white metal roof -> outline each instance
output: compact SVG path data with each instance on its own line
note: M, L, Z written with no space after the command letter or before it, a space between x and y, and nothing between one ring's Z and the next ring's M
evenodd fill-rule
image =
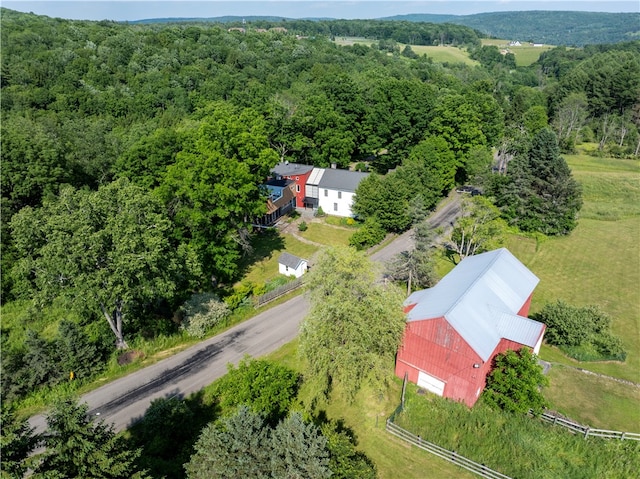
M416 304L406 317L409 322L444 317L479 355L483 360L487 361L502 337L533 347L544 329L544 324L517 315L540 280L504 247L493 251L465 258L433 288L413 293L405 302L405 305Z

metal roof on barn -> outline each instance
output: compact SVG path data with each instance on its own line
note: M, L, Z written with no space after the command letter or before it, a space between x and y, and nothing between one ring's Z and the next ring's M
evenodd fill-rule
M405 301L405 305L415 305L407 315L407 321L418 321L444 317L483 360L487 361L502 337L528 346L534 347L544 328L543 324L517 314L526 302L540 280L504 247L493 251L465 258L433 288L415 292Z
M289 253L283 252L279 257L278 262L283 265L295 270L299 267L302 262L307 261L303 259Z

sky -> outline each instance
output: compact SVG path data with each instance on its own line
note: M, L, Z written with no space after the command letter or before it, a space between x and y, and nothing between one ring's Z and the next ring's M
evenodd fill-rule
M130 1L120 0L104 1L86 0L54 1L0 0L0 6L14 10L67 19L130 21L155 18L203 18L229 15L240 16L280 16L290 18L309 18L370 19L403 14L419 13L464 15L487 12L538 10L556 10L606 12L640 12L640 0L625 1L559 0L483 0L479 1L457 0L413 1L367 0L304 0L290 1L268 0L258 1L244 0L226 1L210 0L206 1L158 0Z

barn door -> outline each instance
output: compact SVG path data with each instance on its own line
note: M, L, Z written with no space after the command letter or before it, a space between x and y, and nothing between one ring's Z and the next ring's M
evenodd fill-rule
M426 373L419 371L417 385L422 388L441 396L443 395L444 388L446 383Z

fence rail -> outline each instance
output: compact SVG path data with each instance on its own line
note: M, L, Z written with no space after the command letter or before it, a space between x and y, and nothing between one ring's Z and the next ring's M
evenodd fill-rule
M255 308L258 308L271 301L295 289L296 289L304 284L303 276L300 277L281 286L260 296L256 296L253 300Z
M586 438L590 436L609 439L632 440L640 441L640 433L625 432L608 430L593 428L577 423L559 416L547 413L543 413L538 417L545 421L565 428L576 434L581 434Z
M482 464L477 463L460 455L454 451L451 451L424 440L417 436L395 425L390 418L386 423L386 430L390 433L412 444L441 458L446 460L482 477L489 479L511 479L510 477L493 470Z

